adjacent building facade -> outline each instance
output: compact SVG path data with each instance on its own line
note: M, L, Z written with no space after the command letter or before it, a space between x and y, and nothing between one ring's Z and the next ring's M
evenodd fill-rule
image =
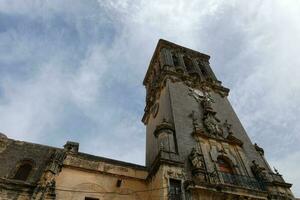
M209 63L209 56L164 40L159 40L143 83L146 88L146 101L145 112L142 120L146 127L146 165L142 166L83 153L79 152L79 144L74 142L67 142L63 148L57 148L9 139L4 134L0 135L0 199L10 199L19 200L23 199L104 200L168 200L183 200L246 199L251 200L273 199L294 200L293 194L290 190L291 184L285 182L282 177L277 171L273 172L264 157L264 150L256 144L252 143L227 99L229 89L223 86L213 73Z

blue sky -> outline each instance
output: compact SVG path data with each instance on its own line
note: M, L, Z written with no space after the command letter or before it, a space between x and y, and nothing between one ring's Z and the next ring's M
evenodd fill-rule
M297 165L300 161L300 126L299 122L300 110L300 62L299 58L300 46L300 2L289 0L242 1L234 0L223 1L173 0L134 1L120 0L79 1L73 0L26 1L1 0L0 8L0 131L12 138L61 147L67 140L80 141L80 151L144 165L145 145L145 128L141 122L145 101L145 94L142 81L159 37L202 52L211 55L211 64L218 78L231 89L230 100L252 140L262 146L271 165L279 169L287 181L294 183L293 190L300 197L300 172Z

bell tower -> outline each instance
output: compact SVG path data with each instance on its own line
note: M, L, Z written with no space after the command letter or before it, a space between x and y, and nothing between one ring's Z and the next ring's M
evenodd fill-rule
M229 91L216 77L211 68L209 62L210 56L161 39L158 43L148 69L143 83L146 88L146 101L145 112L142 120L146 127L146 165L152 177L160 173L169 180L164 184L171 188L170 195L175 192L171 189L180 185L180 199L222 199L226 197L230 199L294 199L290 190L291 184L285 182L280 174L272 171L264 157L264 151L257 144L253 145L227 98Z

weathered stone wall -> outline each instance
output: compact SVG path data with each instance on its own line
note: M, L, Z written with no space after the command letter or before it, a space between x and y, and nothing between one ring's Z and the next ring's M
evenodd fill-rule
M158 100L157 98L156 104L158 107L156 112L153 108L153 110L149 116L148 123L146 127L146 165L149 169L150 168L159 152L159 145L157 141L157 139L154 134L154 132L157 126L162 123L164 119L168 122L173 124L173 117L171 111L169 94L169 90L166 86L160 93L160 96Z
M8 199L21 200L30 199L33 193L37 183L40 179L51 156L53 152L56 148L51 147L42 145L19 141L14 140L7 138L2 137L0 140L0 193L0 199ZM19 166L23 161L30 161L33 165L32 171L31 171L27 180L25 181L18 180L14 180L13 178Z
M69 154L65 160L63 169L56 180L56 189L57 199L74 200L81 200L87 197L97 198L102 200L109 200L113 199L116 200L120 199L129 200L138 200L149 199L149 195L155 195L155 191L148 191L149 186L156 187L156 181L151 182L148 184L146 180L148 173L145 167L128 163L103 158L84 154ZM119 185L116 184L120 181Z
M30 143L22 141L18 141L10 139L5 140L5 147L0 154L0 158L1 162L0 167L0 177L11 178L14 174L19 163L24 160L30 160L34 162L34 167L32 172L29 177L28 182L36 183L40 178L51 155L56 148L51 147L37 144Z

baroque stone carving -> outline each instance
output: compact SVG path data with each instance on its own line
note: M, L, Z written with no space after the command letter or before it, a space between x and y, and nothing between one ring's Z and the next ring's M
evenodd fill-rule
M215 112L212 107L212 103L215 103L215 101L214 101L209 93L204 93L204 95L201 102L202 105L204 110L204 113L215 113Z
M212 103L214 103L214 101L209 94L210 93L206 93L204 96L204 97L201 102L202 106L203 106L204 114L203 120L204 126L208 132L208 133L212 135L219 136L223 137L223 132L222 128L220 124L220 120L216 117L216 112L213 110Z
M226 120L222 125L221 121L216 117L216 112L214 111L213 106L214 101L209 92L209 88L203 87L203 91L197 89L189 88L190 93L188 94L193 97L194 97L197 102L202 106L203 110L203 119L202 117L203 126L199 123L198 116L194 110L190 115L193 124L194 130L192 134L194 138L198 141L200 136L205 137L210 137L215 139L224 141L241 146L243 145L243 142L234 136L233 135L232 125Z
M206 114L203 119L204 125L206 129L209 133L209 134L213 135L220 136L222 137L223 135L223 131L219 124L220 120L218 118L217 119L215 115L211 114Z
M48 194L54 196L55 196L55 177L61 170L63 163L63 162L66 157L66 152L64 151L59 150L55 150L51 156L47 166L43 174L34 191L31 199L36 199L40 200L44 199L45 195Z
M204 158L202 153L198 150L195 148L193 148L189 156L189 159L192 165L192 172L195 177L199 180L202 181L206 181L206 168Z
M267 179L267 177L265 168L261 167L257 164L255 160L253 160L252 163L251 169L254 175L258 180L262 181L266 181Z

